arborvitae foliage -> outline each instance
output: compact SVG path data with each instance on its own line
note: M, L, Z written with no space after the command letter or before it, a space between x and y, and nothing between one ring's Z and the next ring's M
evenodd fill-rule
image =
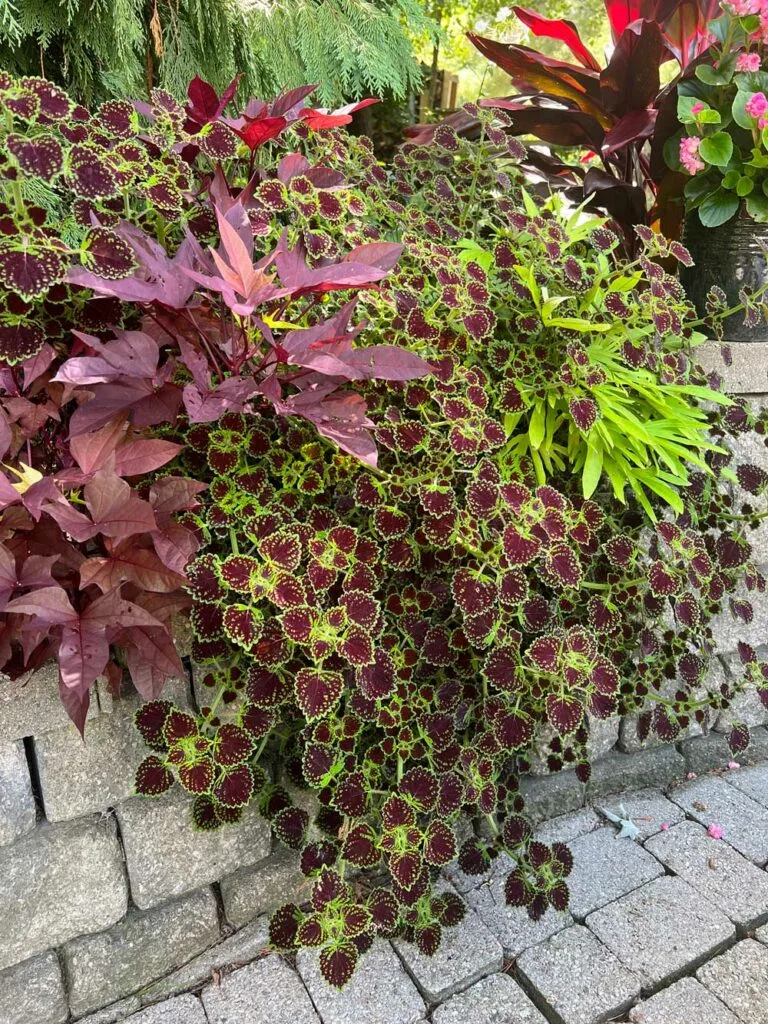
M16 75L44 75L65 86L78 101L90 103L117 96L146 96L151 87L160 87L182 97L191 78L199 73L221 88L241 71L245 95L272 95L284 88L310 81L319 82L321 102L330 105L344 98L390 93L401 99L419 85L420 72L412 53L411 36L432 31L419 0L284 0L280 3L192 0L45 0L0 0L0 66Z

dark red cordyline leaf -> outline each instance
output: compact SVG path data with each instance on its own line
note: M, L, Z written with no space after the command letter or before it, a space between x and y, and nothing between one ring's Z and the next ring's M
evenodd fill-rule
M271 947L283 951L290 951L294 949L301 915L299 908L294 904L289 903L282 906L272 914L269 923L269 939Z
M135 777L135 789L138 794L146 796L155 796L166 792L173 784L173 776L162 760L155 755L149 755L139 764Z
M63 158L61 145L52 135L39 135L32 138L14 134L8 134L5 141L9 151L14 156L22 170L27 173L49 181L61 170Z
M309 815L305 810L295 807L289 807L283 809L276 814L272 820L272 825L275 836L285 845L292 849L297 850L302 848L309 823Z
M318 669L303 668L297 674L295 680L295 691L298 704L302 711L310 722L328 714L340 698L343 690L343 678L340 673Z
M167 744L171 745L180 740L191 737L197 734L197 723L195 717L176 708L170 710L166 718L164 728L164 738Z
M347 893L347 887L338 873L331 870L324 870L316 881L312 888L311 901L314 908L320 912L326 905Z
M734 753L741 753L749 747L750 741L750 737L749 728L743 723L734 724L728 735L728 741L730 749Z
M550 694L546 700L547 717L552 725L563 735L573 732L580 725L584 712L584 707L578 699L570 696Z
M325 940L322 921L318 915L312 915L303 921L299 927L297 932L296 943L299 948L312 948L322 945Z
M541 15L534 11L516 5L513 9L517 17L536 35L554 39L565 44L584 67L600 72L600 65L582 41L575 24L568 19L551 19Z
M342 851L342 857L354 865L361 867L372 867L378 863L380 856L376 846L376 836L371 826L366 823L362 823L352 827L344 840Z
M166 746L164 729L167 718L173 707L170 701L154 701L143 704L136 712L134 719L137 728L145 742L151 747L162 749Z
M433 956L438 950L440 946L442 938L442 930L438 924L433 923L424 927L416 929L414 935L414 943L419 951L426 956Z
M494 732L497 739L504 750L513 751L525 746L531 740L533 733L533 724L529 719L518 713L511 713L500 716L494 724Z
M510 566L522 566L530 564L536 557L540 548L540 543L537 539L525 537L515 526L507 526L504 531L502 541L504 551Z
M337 946L321 950L319 960L320 970L323 977L329 984L338 989L342 989L352 977L358 960L358 952L356 946L351 942L345 942Z
M194 763L181 765L179 769L179 780L182 786L189 792L198 794L207 792L212 785L215 775L215 766L210 759L206 758Z
M336 861L339 853L338 846L329 840L321 840L307 844L302 851L300 862L302 874L306 877L311 877L323 869L332 867Z
M662 597L674 595L678 590L680 585L680 581L677 575L672 571L661 561L655 561L648 571L648 578L651 590L655 597Z
M389 868L393 878L401 888L407 891L412 890L419 880L421 874L423 863L420 855L414 851L404 851L390 854L388 860Z
M399 913L397 902L393 895L385 889L377 888L372 891L367 901L367 907L371 915L373 924L379 933L385 934L393 931L397 922Z
M569 410L572 418L578 429L583 433L587 434L598 419L599 409L595 401L588 398L583 399L572 399L569 403Z
M443 866L454 860L457 855L457 846L454 832L448 825L441 821L433 819L429 824L425 833L423 852L426 861L435 866Z
M249 767L244 764L238 764L222 773L214 786L213 793L217 800L226 807L242 807L249 802L253 793L254 785L253 775Z
M438 793L438 781L434 773L420 766L416 766L408 770L400 781L399 788L402 794L411 798L420 811L429 811L434 807Z
M253 749L253 739L245 729L230 723L226 723L219 727L215 743L214 752L215 759L219 764L228 766L238 764L246 760L250 755Z
M508 905L514 907L523 907L528 905L530 899L530 895L523 875L521 871L515 870L508 875L504 885L505 900Z
M212 831L217 829L221 826L221 822L218 817L216 811L216 803L209 795L203 795L196 798L193 804L192 811L192 817L194 826L197 830L204 831Z

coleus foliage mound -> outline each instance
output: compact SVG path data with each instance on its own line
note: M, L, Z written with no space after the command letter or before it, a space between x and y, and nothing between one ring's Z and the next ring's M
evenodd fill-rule
M335 134L301 143L301 182L281 182L282 161L249 189L247 168L222 167L220 186L234 206L247 204L259 247L268 254L277 239L301 240L316 260L363 243L398 238L404 252L386 279L359 297L371 340L409 344L433 369L418 381L381 380L360 384L380 455L375 468L325 442L307 422L285 417L266 392L213 420L188 424L180 463L187 474L210 483L201 507L182 518L198 535L202 550L188 567L201 713L153 700L137 712L137 726L152 751L137 768L137 791L157 796L177 784L192 796L192 815L202 830L234 823L254 800L310 880L307 899L284 905L271 917L270 940L279 949L315 948L327 981L342 987L377 935L406 937L429 955L464 912L459 898L433 886L441 868L456 860L464 872L481 875L500 857L510 857L505 898L535 916L567 906L570 852L534 840L517 783L539 735L549 732L547 766L554 771L568 764L587 780L589 723L615 714L640 713L640 734L672 739L728 704L749 681L768 699L768 668L742 643L743 676L707 689L714 616L725 610L750 621L749 593L765 589L746 537L768 477L757 465L730 466L730 439L765 427L745 405L721 397L704 413L696 402L719 397L691 354L699 323L655 257L689 254L643 232L637 264L617 262L615 236L600 223L586 227L547 204L531 210L512 177L511 158L493 161L500 126L480 111L488 137L472 145L443 130L429 147L407 146L389 175L372 162L366 143ZM296 349L335 359L334 349L315 347L312 326L285 333ZM628 404L623 431L614 430L613 391ZM347 304L330 294L323 307L346 326ZM336 175L335 205L310 179ZM735 750L748 743L748 731L736 721L730 739ZM595 478L583 470L592 450L604 452Z
M144 697L157 696L166 679L183 671L171 637L171 615L187 607L185 565L197 548L196 535L177 518L194 507L207 482L179 474L178 424L217 421L227 410L243 410L251 401L312 422L318 432L371 464L377 456L364 399L345 383L373 379L407 380L429 369L419 356L389 345L353 347L363 325L352 320L356 293L384 279L402 251L396 242L359 240L330 256L311 251L311 240L281 234L254 256L263 172L254 168L260 147L288 132L303 139L351 121L351 108L328 114L306 105L312 86L286 93L269 104L252 99L239 117L223 118L237 82L221 98L199 79L192 83L186 108L158 89L149 105L110 100L91 116L48 81L0 76L3 177L0 201L0 454L8 471L0 476L2 591L2 667L14 677L53 656L59 661L61 698L82 730L92 684L102 673L118 688L124 667ZM279 203L281 192L317 191L330 217L340 217L339 176L321 168L315 176L299 153L283 157L263 196ZM228 159L251 183L233 199L220 162ZM325 295L341 292L344 300L327 310Z

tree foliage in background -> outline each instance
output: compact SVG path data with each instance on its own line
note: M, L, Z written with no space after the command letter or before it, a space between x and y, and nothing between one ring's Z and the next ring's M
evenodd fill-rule
M198 73L222 89L237 73L243 72L243 92L248 95L270 95L308 80L322 82L319 92L321 102L330 106L343 98L357 98L364 94L405 96L419 85L420 71L412 51L412 34L430 34L434 26L418 0L283 0L279 4L237 0L87 0L0 0L0 66L17 75L41 74L65 86L81 102L101 101L116 95L146 95L150 87L159 86L181 97L190 79Z

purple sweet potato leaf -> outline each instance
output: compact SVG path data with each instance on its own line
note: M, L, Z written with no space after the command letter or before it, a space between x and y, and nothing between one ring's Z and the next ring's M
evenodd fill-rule
M85 503L99 532L118 541L138 533L153 532L157 526L154 511L149 503L140 498L128 483L109 471L101 470L85 486L84 491Z
M44 587L14 599L6 606L5 612L32 615L38 620L35 624L61 625L79 622L79 617L72 605L65 590L59 584L54 586Z

